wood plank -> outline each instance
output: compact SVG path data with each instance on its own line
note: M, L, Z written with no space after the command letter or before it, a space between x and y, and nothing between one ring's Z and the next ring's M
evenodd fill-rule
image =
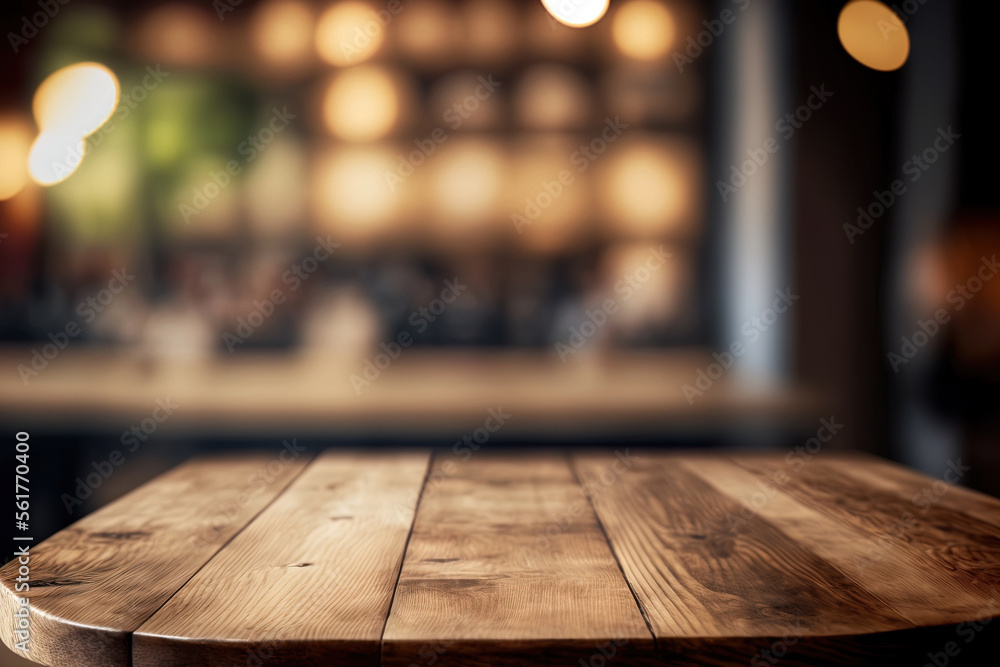
M427 472L430 455L422 452L370 454L328 451L317 458L292 486L210 562L134 634L134 667L215 664L246 664L255 657L271 667L286 665L329 665L335 655L340 666L379 665L379 645L413 519L415 505Z
M894 543L887 544L882 558L871 560L860 558L859 546L867 543L870 537L852 525L837 520L796 499L781 489L797 474L798 466L782 462L773 467L771 476L762 477L749 471L732 460L718 456L686 457L683 463L720 492L738 501L742 511L731 531L755 530L755 523L763 519L843 572L854 582L872 593L915 624L926 626L958 623L981 617L990 610L979 596L969 597L964 586L956 583L948 571L927 568L908 550ZM853 466L859 462L840 457L840 461ZM830 462L834 455L825 455ZM745 461L747 457L734 457Z
M130 633L134 631L299 474L311 457L287 448L280 459L278 454L196 459L172 470L70 526L30 550L30 584L31 632L30 651L16 653L41 664L106 667L130 665ZM0 608L0 636L8 647L14 648L13 615L19 595L14 588L18 561L9 562L0 572L3 584Z
M856 543L857 561L867 567L887 558L891 547L896 546L895 554L907 553L915 573L922 572L936 573L949 582L948 591L961 604L971 609L989 610L995 608L1000 595L1000 526L980 520L970 515L952 511L941 505L913 503L914 487L875 485L871 476L863 473L865 465L825 457L815 459L784 485L783 490L802 502L833 518L857 529L864 537ZM736 463L762 477L772 473L776 464L757 458L739 458ZM926 477L923 489L934 489L935 480Z
M614 665L642 664L654 654L654 641L613 556L590 505L563 456L522 456L511 458L479 454L465 464L452 459L436 459L422 499L383 641L383 665L403 667L427 663L430 654L436 667L492 665L576 664L614 653Z
M581 480L608 480L591 484L594 505L620 563L650 622L664 659L685 664L727 664L751 660L769 647L780 644L788 655L782 664L815 664L824 660L845 664L870 661L873 650L895 651L911 622L808 548L758 516L744 531L731 531L732 519L739 516L740 504L699 477L678 455L650 454L634 458L628 471L616 476L609 475L615 456L586 455L574 457L574 465ZM864 641L851 645L843 636L887 632L894 638L876 642L873 648Z
M968 472L960 457L943 465L938 480L870 455L854 459L842 457L826 460L830 464L848 471L856 479L872 486L904 494L921 509L926 504L939 505L952 511L966 514L984 522L1000 526L1000 500L958 485ZM942 484L947 484L946 490L942 490Z

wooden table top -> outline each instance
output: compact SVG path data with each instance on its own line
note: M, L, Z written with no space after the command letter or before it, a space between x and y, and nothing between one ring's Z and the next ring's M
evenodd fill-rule
M436 455L414 451L371 453L336 451L294 456L286 453L194 459L79 521L30 550L30 649L17 653L42 664L98 666L261 665L380 665L394 666L751 664L924 664L930 655L996 655L1000 642L987 621L1000 616L1000 501L868 456L796 452L781 455L620 452L609 453ZM0 636L13 649L19 561L3 567Z

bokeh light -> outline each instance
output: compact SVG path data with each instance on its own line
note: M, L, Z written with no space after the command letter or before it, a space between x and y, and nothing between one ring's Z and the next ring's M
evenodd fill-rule
M882 3L871 0L852 0L841 10L837 25L838 35L844 48L852 57L869 68L881 71L893 71L903 66L909 56L910 42L907 28L893 10Z
M684 144L655 140L650 137L633 137L631 141L620 145L614 144L604 164L606 171L601 190L604 215L616 235L638 238L650 238L687 232L695 220L700 169L691 149Z
M668 8L656 0L632 0L622 5L616 10L612 23L612 34L616 47L626 56L640 60L656 60L665 56L673 45L676 35L675 22Z
M19 116L13 115L0 116L0 165L4 165L0 169L0 200L6 200L13 197L21 191L28 181L27 160L31 148L33 131L27 120Z
M566 160L577 147L575 141L556 135L546 135L520 144L514 151L510 180L508 209L513 212L510 217L520 246L532 252L557 253L576 248L589 239L588 226L590 219L592 186L587 172L581 173Z
M474 62L493 63L505 60L513 54L516 49L518 35L518 18L511 4L506 0L478 0L464 4L464 18L463 33L465 37L466 53Z
M420 2L409 5L398 15L393 24L395 42L403 55L417 64L428 66L437 66L446 64L454 52L460 32L456 15L448 6L438 0L420 0Z
M335 135L343 139L354 141L367 141L383 137L391 131L399 116L400 98L397 86L391 75L384 69L372 66L363 66L343 71L332 80L326 92L323 102L323 116L328 129Z
M371 58L381 47L385 38L385 30L373 6L360 2L349 1L335 3L322 13L316 26L316 49L321 58L330 65L343 66L358 64Z
M112 133L100 136L100 143L87 141L87 155L76 173L63 184L46 192L46 205L49 218L46 224L65 244L121 244L136 240L143 232L141 218L144 207L141 184L143 176L140 157L134 149L139 134L137 125L124 123Z
M33 110L37 125L41 131L69 137L82 138L94 132L108 120L118 103L119 95L119 86L117 78L107 67L97 63L88 62L75 64L56 71L41 83L34 96Z
M455 139L444 144L429 165L433 172L430 194L435 217L443 226L446 232L479 232L493 223L500 215L501 186L505 181L506 172L504 156L496 142L483 139Z
M602 255L601 261L606 293L614 293L614 286L625 276L640 276L646 280L632 294L631 298L619 300L620 309L612 323L616 334L627 339L637 337L650 328L668 325L679 317L685 310L685 298L689 295L687 255L682 249L669 246L660 246L669 256L664 259L653 255L648 242L626 242L611 245ZM654 262L655 269L649 269L651 258Z
M216 47L220 45L217 28L218 22L214 13L210 13L199 7L187 4L166 4L150 10L145 16L135 32L135 43L138 50L157 63L191 66L206 64L216 59Z
M328 151L318 161L314 169L315 179L311 190L315 212L325 227L334 231L342 238L359 239L372 239L387 233L402 222L399 203L401 189L391 190L386 179L386 174L397 170L396 153L384 147L357 147Z
M568 59L574 60L583 56L588 49L596 44L594 31L579 30L568 26L555 20L547 10L540 4L531 3L520 31L523 43L527 50L534 55L549 59L563 60Z
M275 66L284 67L300 65L307 62L312 50L311 39L314 20L310 6L299 0L273 0L259 6L253 15L252 38L255 48L265 61Z
M590 26L600 20L608 10L610 0L542 0L542 4L555 19L568 26L578 28Z
M562 129L582 126L591 114L592 102L586 81L573 69L562 65L546 64L537 66L526 72L518 85L515 98L515 111L520 123L528 127L539 129Z
M29 172L33 180L42 185L53 185L66 179L80 166L85 152L85 144L83 136L62 134L55 132L42 132L36 139L31 148L28 161Z

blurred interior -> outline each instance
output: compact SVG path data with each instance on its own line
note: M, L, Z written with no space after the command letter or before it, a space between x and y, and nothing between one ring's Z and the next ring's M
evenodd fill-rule
M789 449L802 444L831 416L845 426L826 447L874 452L940 477L952 460L972 467L963 484L1000 494L997 397L1000 384L1000 282L988 283L958 311L947 300L1000 247L994 109L981 82L994 75L984 51L999 10L970 2L903 3L909 56L896 71L873 70L847 53L836 28L845 1L613 0L601 21L580 29L555 21L539 0L141 2L73 0L6 53L0 109L0 417L7 433L24 430L53 456L36 462L38 522L49 533L74 520L58 500L169 399L179 406L143 437L122 468L85 500L87 512L192 454L209 449L279 447L285 438L313 445L451 447L500 408L511 416L483 448L578 446ZM941 307L953 316L897 372L890 357ZM911 183L903 166L951 126L961 136ZM898 178L908 186L859 236L845 230ZM834 93L788 138L775 127L821 87ZM772 136L779 147L731 193L718 186ZM3 34L26 35L39 3L12 3ZM47 77L79 63L92 63L85 95ZM786 289L799 298L773 321L763 316ZM735 342L745 347L728 368L714 369Z

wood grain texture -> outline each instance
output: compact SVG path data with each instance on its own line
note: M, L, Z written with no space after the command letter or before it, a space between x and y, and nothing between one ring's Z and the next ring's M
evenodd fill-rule
M957 489L939 480L924 478L904 484L892 481L882 473L866 472L867 466L856 458L817 457L805 466L782 487L783 491L827 516L852 528L858 536L853 542L854 561L865 570L884 562L895 563L901 572L900 581L920 577L932 579L941 592L952 600L950 607L991 614L1000 613L1000 526L977 518L968 513L947 508L941 502ZM756 457L736 459L739 465L761 477L772 475L777 465L773 459Z
M798 472L798 462L776 464L769 458L769 473L762 476L749 471L739 461L751 466L762 461L759 457L737 457L733 460L714 456L692 457L683 458L684 464L720 492L736 500L743 508L732 530L739 532L756 529L760 520L766 521L793 540L803 545L841 571L853 581L875 595L915 625L926 626L963 622L989 609L979 603L986 602L977 596L970 599L964 586L958 585L947 571L925 568L907 550L892 542L886 543L878 558L866 558L865 553L868 540L851 525L837 520L781 490ZM845 459L841 464L852 465L852 459Z
M383 641L384 666L426 665L431 655L436 667L490 665L562 664L574 665L613 653L615 665L639 664L653 656L653 639L613 557L591 507L563 457L495 457L479 454L466 464L448 459L435 462L420 507Z
M967 515L984 522L1000 526L1000 500L960 486L969 470L960 457L943 465L937 477L933 479L916 472L873 456L861 455L831 457L826 463L846 470L861 483L903 494L910 499L919 511L929 504Z
M368 454L330 451L309 463L248 456L200 460L175 469L32 549L32 660L52 665L171 667L202 665L453 667L572 665L779 665L995 664L1000 645L1000 572L1000 502L867 456L821 453L809 459L772 454L720 453L507 454L474 453L467 461L415 452ZM0 635L11 644L15 598L11 590L17 562L4 567ZM941 474L954 481L963 470L957 461Z
M612 479L606 472L614 457L577 456L574 462L582 481L606 479L609 484L592 484L592 499L613 547L655 633L662 658L683 664L729 664L749 661L776 645L786 653L781 664L862 664L895 654L906 646L907 630L916 627L909 619L813 549L813 545L788 534L762 516L741 514L742 504L697 474L697 465L677 455L650 455L638 457L628 471ZM882 632L879 639L859 637ZM704 469L706 478L719 471Z
M429 453L368 454L328 451L319 458L269 507L136 632L133 641L135 667L223 664L245 664L255 656L270 667L289 665L379 665L379 643L414 516L414 509L429 466Z
M307 463L307 455L287 456L286 462L273 455L197 459L170 471L30 549L31 650L19 654L41 664L103 667L130 664L130 640L131 634L173 594L234 535L282 491ZM14 651L13 615L19 595L13 587L18 565L16 559L0 570L2 598L0 637Z

